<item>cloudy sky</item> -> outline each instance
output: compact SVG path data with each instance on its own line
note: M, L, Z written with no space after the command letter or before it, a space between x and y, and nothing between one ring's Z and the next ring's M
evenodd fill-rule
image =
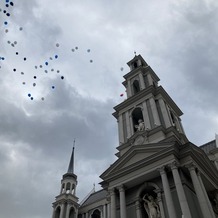
M120 93L126 93L122 85L123 77L129 70L126 63L134 57L134 51L142 55L147 62L161 79L160 83L174 100L184 113L182 120L188 139L197 145L201 145L214 139L218 129L218 100L217 96L218 88L218 51L218 0L183 0L179 1L169 0L136 0L112 0L108 1L92 0L55 1L51 0L20 0L14 2L14 6L6 7L5 0L0 0L0 9L0 128L0 218L40 218L51 217L52 211L52 202L59 193L61 177L67 170L74 139L76 137L75 164L75 172L78 177L77 194L81 201L96 183L96 190L100 181L98 177L115 159L116 148L118 144L117 125L115 118L111 115L113 111L113 107L125 99L120 97ZM7 10L11 17L7 17L2 10Z

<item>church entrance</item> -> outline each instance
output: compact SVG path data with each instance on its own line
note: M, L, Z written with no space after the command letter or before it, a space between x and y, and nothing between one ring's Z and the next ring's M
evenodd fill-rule
M101 214L99 210L97 208L93 213L91 217L92 218L101 218Z

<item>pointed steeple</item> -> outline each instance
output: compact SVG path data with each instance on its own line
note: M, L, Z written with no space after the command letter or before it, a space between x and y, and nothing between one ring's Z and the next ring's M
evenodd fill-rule
M74 142L71 156L69 165L67 173L71 173L74 174L74 154L75 144L75 140L74 138Z
M68 170L63 176L61 182L61 186L60 193L56 198L54 203L53 204L54 211L53 212L53 216L51 217L60 217L64 218L77 217L79 204L78 203L78 198L76 195L77 180L77 176L74 173L74 155L75 143L75 139L74 142L71 156L69 165Z

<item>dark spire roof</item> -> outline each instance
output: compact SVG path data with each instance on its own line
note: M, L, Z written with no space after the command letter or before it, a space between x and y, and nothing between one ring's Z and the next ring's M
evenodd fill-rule
M72 152L70 161L67 173L75 174L74 173L74 153L75 141L74 139L74 143Z

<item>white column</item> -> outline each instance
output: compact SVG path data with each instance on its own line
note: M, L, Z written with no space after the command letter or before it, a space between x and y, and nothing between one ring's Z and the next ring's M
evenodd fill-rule
M61 184L61 188L60 193L61 195L63 191L63 184Z
M173 162L170 166L171 166L172 173L173 175L174 181L176 188L177 193L180 205L182 211L182 215L183 214L185 218L191 218L191 215L187 200L185 194L183 187L178 170L176 163L177 162Z
M144 119L145 129L148 129L146 128L151 129L151 126L149 117L148 113L147 106L146 102L143 102L142 106L143 104L143 111L142 111Z
M86 214L86 218L88 218L89 217L87 212Z
M157 199L160 211L161 218L165 218L165 214L162 200L161 193L160 189L155 189L154 192L157 193Z
M199 202L202 213L204 218L211 218L211 216L206 200L202 189L199 181L195 170L195 166L192 164L188 166L189 171L191 176L192 181L197 197L197 198Z
M111 213L111 218L116 218L116 199L115 190L113 189L111 190L110 190L111 204L111 212L110 215Z
M132 134L133 136L134 130L133 123L132 116L131 114L129 117L130 123L131 136Z
M119 115L119 116L118 120L119 118L118 122L119 136L119 142L124 143L124 137L123 130L124 132L123 128L123 124L122 115Z
M144 89L145 89L145 85L143 77L142 72L140 72L139 75L140 86L141 90Z
M127 82L127 98L131 97L132 96L131 83L129 79Z
M72 194L74 184L71 183L70 186L70 193Z
M127 110L125 114L126 116L126 121L127 133L127 137L128 139L131 135L131 131L130 120L129 113Z
M67 204L66 213L66 218L69 218L70 209L71 205L69 204Z
M159 102L160 106L163 116L166 128L170 127L171 125L171 124L168 111L167 110L164 100L162 99L163 98L159 99Z
M103 218L106 218L106 205L107 204L103 205Z
M52 218L55 218L55 208L53 208L53 211Z
M136 211L136 218L142 218L141 207L140 201L138 199L135 203Z
M110 203L108 203L107 206L107 218L111 218L110 215L110 209L111 211Z
M120 218L126 218L126 205L125 190L123 185L119 187L120 201Z
M75 212L75 217L77 218L78 216L78 208Z
M64 218L64 204L61 205L60 218Z
M153 97L149 99L150 104L151 106L151 110L153 115L154 121L154 122L158 127L160 125L160 121L156 105L154 98Z
M215 218L215 213L214 215L213 208L212 207L206 191L205 187L201 178L200 172L198 170L197 174L201 187L204 193L205 198L207 202L210 212L212 217Z
M162 181L164 193L165 194L166 202L168 210L169 218L175 218L177 217L176 214L172 198L169 184L168 180L164 167L163 167L159 169Z

